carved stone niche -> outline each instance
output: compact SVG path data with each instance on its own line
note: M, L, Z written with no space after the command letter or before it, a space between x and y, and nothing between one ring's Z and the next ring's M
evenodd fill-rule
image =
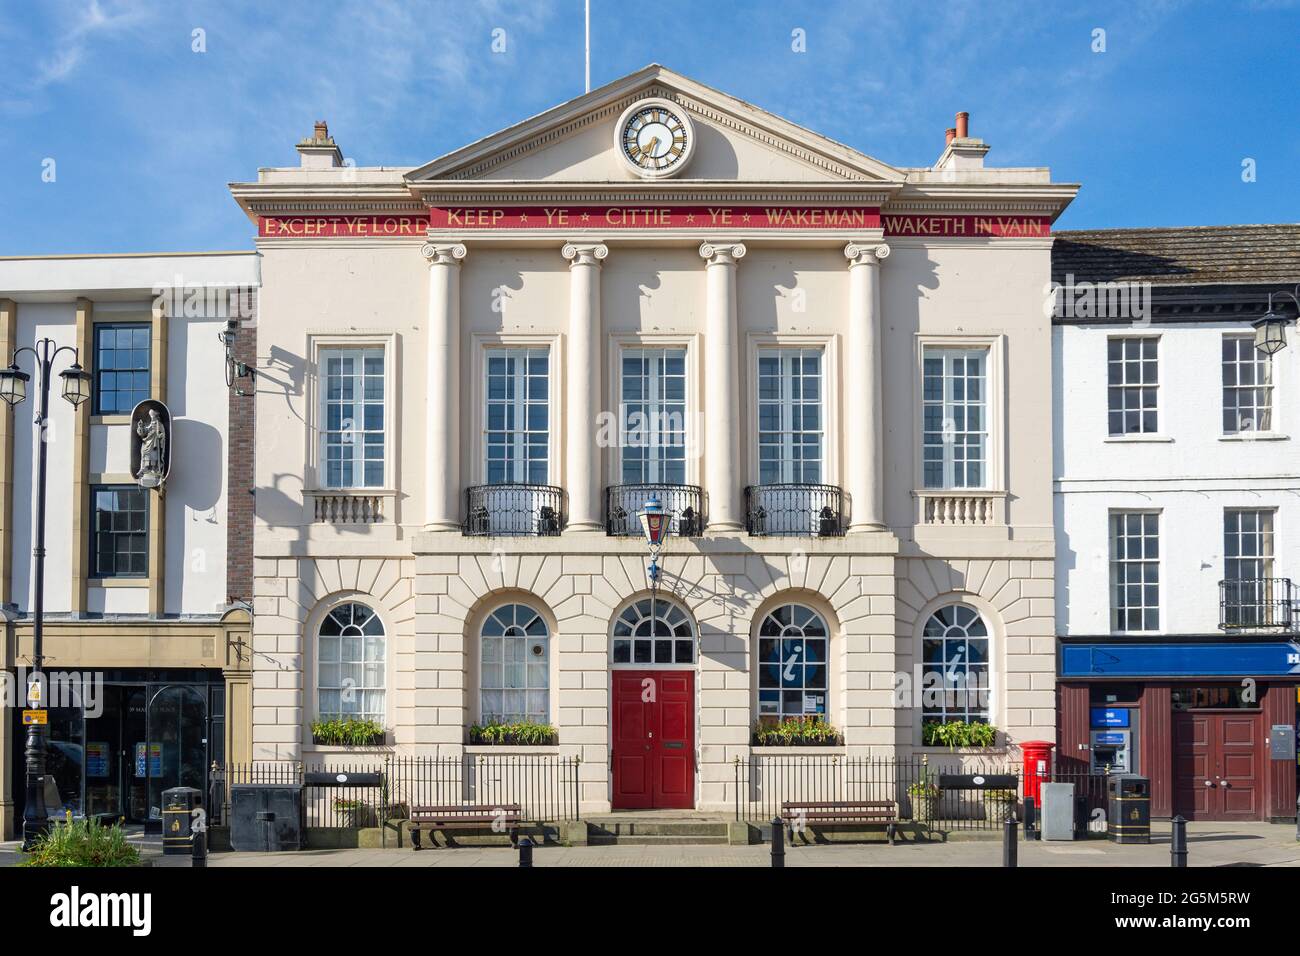
M172 457L172 418L166 405L161 401L149 399L137 404L131 414L130 472L142 488L162 490L166 480L169 476Z

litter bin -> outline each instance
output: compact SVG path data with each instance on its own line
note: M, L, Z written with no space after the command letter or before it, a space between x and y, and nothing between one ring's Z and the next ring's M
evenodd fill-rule
M1112 776L1108 782L1109 799L1107 827L1107 835L1113 843L1150 844L1150 795L1149 778L1134 775Z
M163 830L163 851L165 855L189 855L192 851L192 832L193 810L202 805L202 793L193 787L176 787L164 791L162 816Z

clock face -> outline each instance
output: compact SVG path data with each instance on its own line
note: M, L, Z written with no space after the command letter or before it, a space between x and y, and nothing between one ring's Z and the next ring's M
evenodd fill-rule
M680 170L685 164L693 148L694 132L681 110L674 105L663 101L654 100L636 103L626 111L617 128L618 147L624 159L640 176L655 177L670 175Z

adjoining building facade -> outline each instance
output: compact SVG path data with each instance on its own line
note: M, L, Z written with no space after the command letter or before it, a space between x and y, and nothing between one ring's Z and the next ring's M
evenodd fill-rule
M923 724L939 720L985 721L999 728L995 753L1053 734L1055 665L1051 475L1051 329L1042 301L1050 276L1051 224L1076 193L1041 169L990 169L962 114L933 167L895 168L655 65L414 169L353 166L319 123L295 168L269 168L231 190L257 228L262 280L256 378L257 428L252 757L328 760L336 749L314 743L312 721L342 715L371 718L386 729L382 750L451 756L471 752L471 726L524 719L556 728L555 752L581 756L581 809L731 806L735 761L755 753L754 725L821 715L843 734L839 753L901 755L925 752ZM673 515L653 589L637 514L654 497ZM984 693L920 695L919 685L953 673Z
M211 763L250 757L253 400L247 376L239 380L237 362L250 362L255 346L257 259L251 252L186 255L68 256L0 259L0 355L7 366L16 351L47 339L77 351L56 357L46 435L48 462L44 646L48 716L46 806L51 817L73 814L158 823L162 790L183 784L205 790ZM25 795L24 736L19 714L32 661L33 551L35 537L38 378L27 351L16 362L30 377L26 402L0 410L0 600L4 607L3 671L7 698L0 727L0 839L12 836L20 825ZM76 359L91 376L91 398L75 408L61 399L58 374Z
M1296 688L1300 685L1300 574L1294 527L1300 521L1300 456L1296 454L1300 345L1289 328L1286 347L1271 354L1257 347L1254 323L1270 308L1270 293L1292 292L1300 281L1300 225L1057 232L1052 277L1062 287L1054 327L1057 618L1060 638L1058 767L1142 774L1151 778L1152 813L1192 820L1294 820L1296 799ZM1295 301L1275 295L1273 311L1294 318Z

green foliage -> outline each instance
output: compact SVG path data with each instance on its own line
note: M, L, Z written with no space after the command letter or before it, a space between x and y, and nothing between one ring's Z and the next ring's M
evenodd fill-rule
M801 717L788 717L778 723L773 724L760 721L756 722L753 733L753 744L760 746L828 746L837 745L842 742L842 736L838 730L819 715Z
M968 722L957 720L951 720L946 722L934 721L924 721L922 727L922 737L924 746L947 746L953 749L960 747L991 747L996 743L998 729L991 724L980 722Z
M93 818L74 820L69 810L63 823L53 821L47 833L38 839L29 858L19 865L31 867L123 867L140 865L139 850L127 842L120 821L106 827Z
M359 746L377 745L383 743L385 735L384 727L374 720L349 717L324 717L311 722L311 732L316 743L328 745Z
M504 722L490 722L484 725L474 725L469 728L469 744L542 746L555 744L558 738L557 731L551 725L526 721Z
M1016 803L1018 799L1018 793L1014 790L988 790L984 792L984 798L986 803L1000 804L1007 804Z
M926 773L919 779L908 785L907 792L910 796L937 800L942 792L930 774Z

